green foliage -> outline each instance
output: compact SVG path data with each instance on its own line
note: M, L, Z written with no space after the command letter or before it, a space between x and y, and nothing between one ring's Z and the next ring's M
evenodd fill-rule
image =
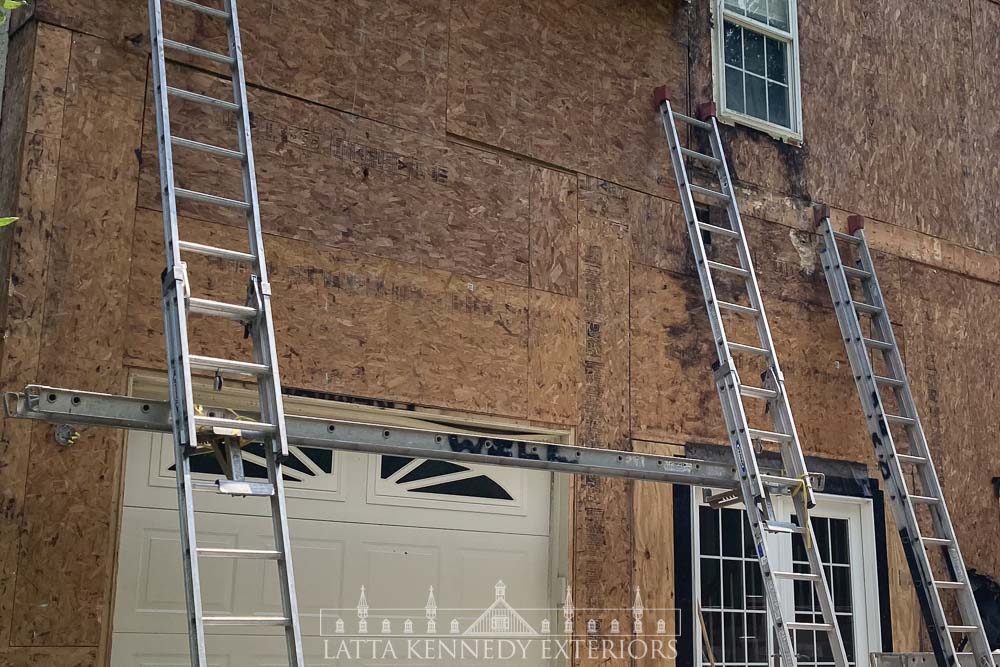
M26 4L26 0L2 0L2 7L4 11L0 13L0 26L7 20L7 13L12 10L22 7Z
M16 217L0 217L0 228L5 227L13 223L19 219ZM11 0L6 0L9 1Z

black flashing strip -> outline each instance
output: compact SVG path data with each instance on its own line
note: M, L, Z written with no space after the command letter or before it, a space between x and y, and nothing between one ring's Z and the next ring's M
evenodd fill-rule
M678 625L676 629L677 651L676 665L694 665L696 628L695 607L693 595L693 528L692 521L693 487L682 485L673 485L674 551L674 580L676 605L679 611Z
M888 560L884 494L875 480L870 480L871 484L872 494L877 573L877 582L879 597L882 652L893 652L893 639L889 577L889 567Z

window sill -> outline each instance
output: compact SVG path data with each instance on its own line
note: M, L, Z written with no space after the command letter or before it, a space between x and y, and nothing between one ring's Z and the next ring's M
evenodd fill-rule
M801 148L803 144L803 135L799 132L795 132L786 128L740 113L727 111L719 111L717 119L720 123L732 126L742 125L760 131L779 141Z

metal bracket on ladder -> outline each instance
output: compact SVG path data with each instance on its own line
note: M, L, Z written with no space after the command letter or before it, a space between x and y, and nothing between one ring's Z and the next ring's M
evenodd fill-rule
M740 473L742 498L755 544L780 656L785 667L794 667L797 663L791 632L806 629L826 632L836 667L847 667L847 659L807 509L815 504L811 478L805 464L746 239L714 113L697 118L674 111L664 86L654 91L654 104L663 124L717 354L714 375L732 450ZM792 495L797 525L776 517L755 458L754 441L770 442L779 445L786 480L797 489ZM804 580L812 582L823 616L823 623L799 623L788 620L781 604L776 583L778 578ZM801 534L808 558L810 573L787 573L773 571L764 532L791 532ZM723 313L753 318L758 340L752 344L734 342L728 336ZM750 355L764 360L766 367L763 387L742 384L734 355ZM741 278L747 305L720 299L716 287L717 273ZM729 225L723 227L698 219L695 195L725 207ZM773 424L773 431L750 427L743 398L763 401ZM710 260L703 233L707 232L731 242L732 263ZM719 184L719 189L693 184L688 173L687 159L707 168ZM709 154L687 148L681 142L677 122L699 134L711 148Z
M822 241L821 260L879 467L886 484L893 515L900 534L935 655L941 666L957 666L963 654L953 638L957 635L966 637L978 667L995 667L983 625L920 420L864 231L864 220L859 216L850 216L848 235L834 230L827 210L824 206L817 214ZM945 590L954 593L961 622L949 622L942 595ZM932 552L939 551L946 570L936 574ZM932 532L921 531L919 518L925 509ZM855 256L855 261L847 263L841 255L842 246ZM880 357L885 370L877 372L871 356ZM891 393L892 413L887 410L883 390ZM911 473L919 489L908 487L906 473ZM897 449L896 438L907 445L905 452ZM862 326L862 317L868 318L869 333Z

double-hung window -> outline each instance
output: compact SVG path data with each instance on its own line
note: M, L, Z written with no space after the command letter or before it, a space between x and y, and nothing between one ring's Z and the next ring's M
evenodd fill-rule
M706 667L713 663L720 667L766 667L772 663L776 648L759 567L745 512L734 508L713 509L704 504L695 505L695 615L700 611L704 626L697 622L696 664ZM872 502L867 500L820 495L817 507L811 512L814 531L849 662L853 667L865 664L867 654L881 645L878 611L879 605ZM786 618L811 623L823 621L810 581L776 580ZM767 533L772 567L780 571L809 572L804 545L799 535ZM826 632L798 629L792 635L802 667L830 667L835 664ZM791 521L795 513L787 498L775 498L775 510Z
M802 139L796 0L717 0L713 33L716 93L720 120L747 125L767 132L778 138L797 142Z

